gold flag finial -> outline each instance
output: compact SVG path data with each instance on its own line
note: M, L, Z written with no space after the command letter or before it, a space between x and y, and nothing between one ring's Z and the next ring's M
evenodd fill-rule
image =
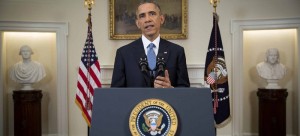
M88 17L86 21L87 22L89 27L92 27L91 18L91 13L92 5L94 5L94 0L84 0L84 3L85 7L88 7L89 13Z
M90 10L92 9L92 5L94 5L94 0L84 0L84 4L87 8L88 6L89 11Z
M210 3L213 5L214 9L214 13L216 13L217 4L220 3L220 0L210 0Z

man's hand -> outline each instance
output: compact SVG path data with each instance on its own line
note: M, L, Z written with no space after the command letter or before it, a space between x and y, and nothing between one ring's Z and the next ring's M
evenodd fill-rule
M165 77L157 76L154 82L154 88L174 88L171 84L168 72L169 71L165 70Z

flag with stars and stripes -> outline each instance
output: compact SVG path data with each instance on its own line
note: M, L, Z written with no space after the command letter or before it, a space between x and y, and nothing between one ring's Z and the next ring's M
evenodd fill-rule
M212 94L212 100L214 111L214 118L216 126L216 127L220 127L228 123L230 119L230 103L229 96L228 77L227 66L226 68L225 57L222 42L219 28L218 23L218 15L214 12L213 19L213 26L211 34L206 58L205 67L204 78L207 84L210 86Z
M82 114L88 125L89 127L91 124L92 113L93 101L94 90L95 88L99 88L101 87L100 76L100 65L98 61L98 57L93 43L92 26L91 18L91 14L90 13L87 21L89 25L88 26L87 38L83 49L80 63L78 72L77 89L76 95L76 99L75 101L81 110Z
M208 83L206 84L211 84L215 83L216 78L216 74L213 72L211 72L208 76L206 82Z

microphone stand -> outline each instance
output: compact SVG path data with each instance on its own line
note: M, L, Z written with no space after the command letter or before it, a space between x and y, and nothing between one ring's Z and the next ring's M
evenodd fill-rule
M144 77L145 81L146 81L147 87L154 87L154 77L153 73L152 75L153 71L149 71L148 68L148 64L147 57L145 56L143 57L141 57L139 63L141 70L144 74L143 73Z
M140 58L140 62L139 62L141 70L144 74L144 78L147 79L149 79L150 76L150 81L145 81L147 82L147 86L154 87L154 83L155 79L157 76L161 76L164 77L165 75L165 61L163 56L164 55L160 53L157 55L156 68L154 70L150 70L148 66L148 64L147 57L145 56Z
M161 76L164 77L165 75L165 61L163 56L160 52L157 56L157 65L156 63L157 70L156 74L157 72L157 76Z
M154 87L154 81L156 76L155 75L155 71L151 70L150 72L149 70L150 80L150 86L153 87Z

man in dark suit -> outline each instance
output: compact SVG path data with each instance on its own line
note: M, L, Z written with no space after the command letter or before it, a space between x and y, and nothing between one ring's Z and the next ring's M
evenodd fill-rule
M165 19L161 11L160 6L156 2L151 0L146 0L148 1L141 2L136 11L136 26L140 29L142 33L142 37L122 47L117 50L116 55L112 79L111 87L147 87L162 88L185 87L189 87L190 85L187 69L186 60L184 50L184 48L176 44L160 38L160 28L163 23ZM156 54L162 54L165 63L165 67L164 76L155 76L151 79L152 75L157 75L157 68L150 66L151 62L149 62L149 67L147 71L141 71L140 64L140 59L147 55L150 56L152 50ZM148 49L150 44L154 44L153 50Z

